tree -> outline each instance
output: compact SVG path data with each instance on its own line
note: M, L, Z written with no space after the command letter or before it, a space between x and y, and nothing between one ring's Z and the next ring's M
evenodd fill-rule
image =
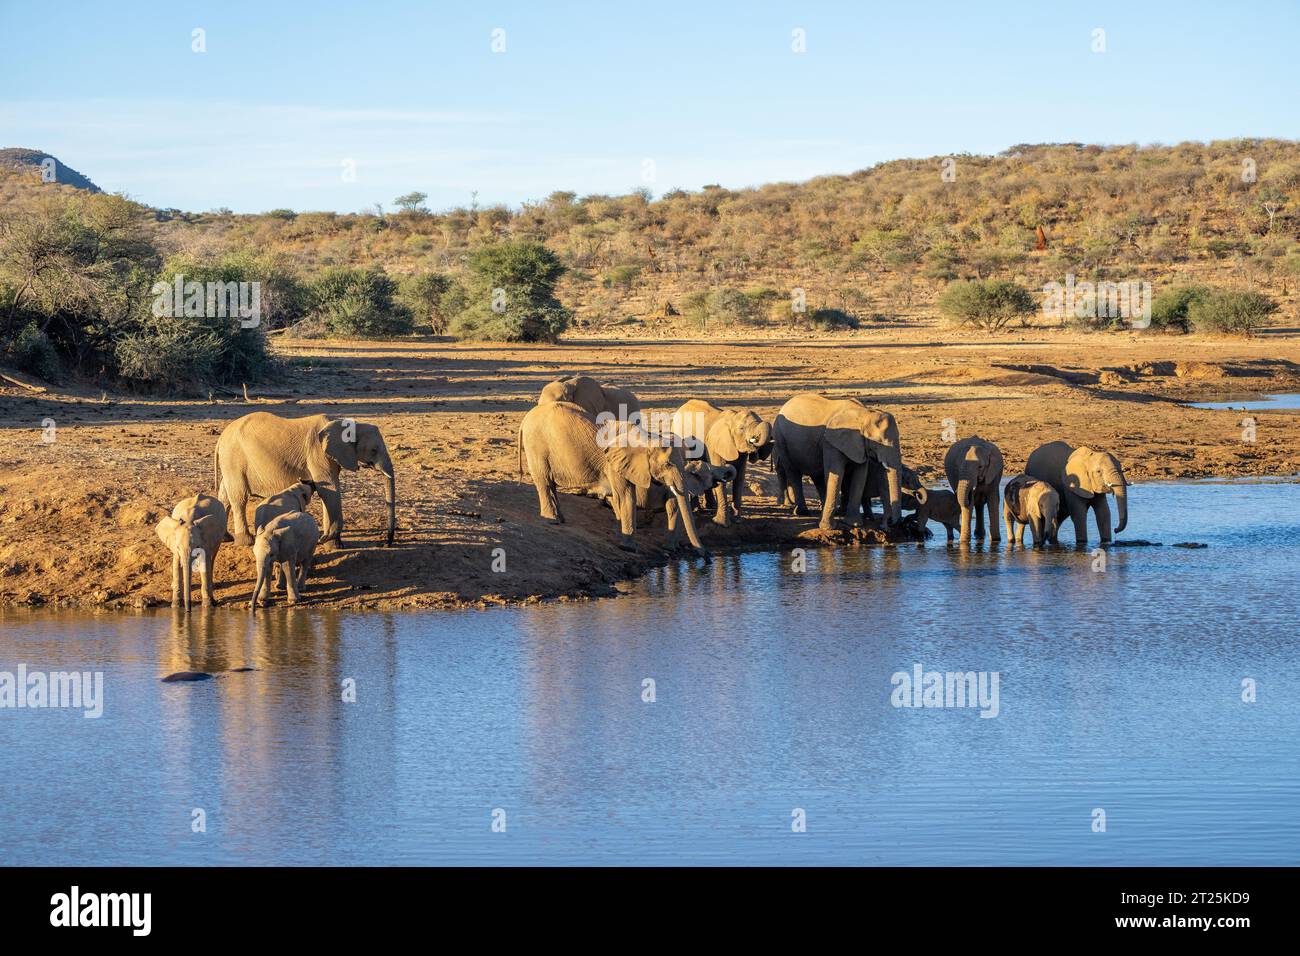
M425 192L413 191L394 199L394 204L407 214L428 213L428 209L423 205L428 197Z
M540 243L523 240L509 240L476 249L469 257L468 306L452 321L451 332L461 337L505 341L555 341L568 326L572 313L560 304L554 293L556 283L565 270L555 253Z

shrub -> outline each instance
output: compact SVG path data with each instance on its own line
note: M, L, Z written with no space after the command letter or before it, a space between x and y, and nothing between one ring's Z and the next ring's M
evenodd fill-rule
M851 313L835 308L819 308L812 310L809 314L809 320L812 327L821 331L831 331L847 329L855 329L859 327L859 319Z
M946 318L958 325L970 324L983 329L999 330L1017 318L1024 319L1036 311L1037 304L1032 293L1010 280L969 280L949 283L938 298L938 307Z
M48 381L54 381L60 377L61 365L57 351L50 339L33 323L29 323L19 332L6 354L6 360L19 369L30 373Z
M1261 325L1268 316L1277 310L1278 304L1266 294L1252 291L1214 290L1193 300L1187 310L1188 320L1197 331L1234 334L1246 334L1254 327Z
M412 326L412 315L407 306L394 300L398 290L397 283L381 269L364 269L340 266L325 270L310 286L314 316L322 321L329 335L337 337L383 337L409 333Z
M1152 304L1151 324L1153 328L1189 331L1188 311L1193 302L1209 294L1211 290L1206 287L1195 285L1168 287L1154 297Z
M622 264L614 267L606 271L602 278L604 286L608 288L620 288L626 290L630 289L640 275L641 266L633 264Z
M449 276L434 271L405 277L400 282L400 300L411 312L416 327L425 326L435 335L444 334L451 319L463 309L463 301L448 294L454 289L459 289L463 297L463 289Z
M150 318L144 327L119 339L113 350L121 378L130 384L148 389L181 392L193 392L203 383L225 380L219 372L223 351L222 337L212 329L196 331L191 319L167 317L156 319Z
M569 325L573 314L562 306L554 294L555 284L565 270L556 255L541 243L523 240L510 240L476 249L469 257L470 272L465 307L450 322L450 331L459 337L501 341L555 341Z

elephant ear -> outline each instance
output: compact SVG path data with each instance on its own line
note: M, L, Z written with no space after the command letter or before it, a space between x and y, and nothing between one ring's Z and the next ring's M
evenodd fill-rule
M344 441L345 420L337 420L330 422L318 432L318 437L326 456L348 471L356 471L358 467L356 449L355 432L352 436L354 441Z
M862 464L867 460L868 446L859 421L860 415L853 410L845 410L832 415L825 427L825 440L833 447L845 455L856 464Z
M652 483L652 479L649 464L649 456L656 450L624 440L613 444L605 450L606 464L616 474L639 488L648 489Z
M735 430L738 426L735 413L727 410L716 420L706 436L706 445L711 458L717 461L724 461L728 462L736 460L741 453L735 437Z
M175 534L181 523L169 516L160 520L156 526L156 533L160 540L169 548L172 546L172 541Z
M1068 458L1064 469L1064 484L1065 488L1080 497L1085 499L1092 498L1095 494L1088 488L1088 477L1087 464L1088 458L1094 453L1088 448L1084 447L1075 450Z
M1014 479L1005 486L1003 494L1004 500L1012 513L1017 515L1021 513L1019 502L1020 494L1024 486L1019 479Z

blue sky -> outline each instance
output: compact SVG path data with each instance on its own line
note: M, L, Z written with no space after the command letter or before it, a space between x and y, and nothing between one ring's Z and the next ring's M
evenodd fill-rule
M521 202L564 189L585 193L749 185L853 171L892 158L996 152L1019 142L1167 143L1251 136L1298 137L1300 6L1298 2L1206 3L931 2L903 3L498 3L384 2L36 3L0 0L0 145L48 150L104 187L157 206L254 212L274 208L360 210L414 189L428 193L430 207ZM205 30L206 53L191 51L193 29ZM806 31L806 53L792 52L794 29ZM1105 30L1105 53L1091 51L1096 28ZM493 53L493 30L504 30L505 52Z

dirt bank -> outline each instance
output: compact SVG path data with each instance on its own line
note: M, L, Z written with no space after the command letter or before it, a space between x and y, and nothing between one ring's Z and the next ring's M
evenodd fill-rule
M769 418L794 391L811 390L859 398L896 413L907 461L933 482L939 482L946 420L959 435L976 432L1000 444L1012 476L1037 444L1059 438L1113 450L1133 480L1300 474L1300 414L1254 411L1255 442L1243 441L1242 412L1189 409L1176 403L1232 393L1300 391L1300 340L1284 334L1258 340L1220 341L1158 336L1089 336L1034 330L989 339L924 328L820 338L738 342L573 341L559 346L510 347L411 340L395 343L279 342L288 369L251 395L165 402L78 388L35 392L0 380L0 603L129 607L165 603L169 598L169 558L152 527L180 498L211 487L211 451L224 424L250 411L348 416L381 424L397 467L399 537L395 548L381 548L384 518L380 480L369 472L344 477L347 549L321 555L307 593L312 604L336 607L444 607L610 594L619 583L669 558L658 545L663 526L638 533L635 555L616 548L612 513L598 501L566 499L567 525L556 529L538 521L535 489L517 478L515 435L519 420L548 380L576 370L633 387L648 408L670 411L693 396L754 408ZM790 547L815 524L779 514L766 466L754 475L751 519L733 530L701 525L709 547ZM246 603L254 577L250 552L228 544L217 559L218 599ZM1134 495L1131 532L1148 538L1159 529L1144 528L1139 494ZM505 548L506 570L492 571L494 548Z

